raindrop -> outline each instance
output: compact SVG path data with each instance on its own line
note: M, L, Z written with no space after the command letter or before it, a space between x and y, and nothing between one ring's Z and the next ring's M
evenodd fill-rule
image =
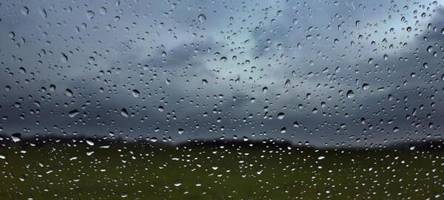
M65 93L65 96L69 97L73 97L73 93L70 89L66 89L64 95Z
M20 142L21 140L21 134L19 133L15 133L11 135L11 138L13 142Z
M30 9L26 6L24 6L23 8L22 6L21 13L26 16L29 15L30 11Z
M363 83L362 86L363 91L364 90L368 90L369 88L369 84L367 83Z
M140 92L136 89L133 89L132 92L133 97L138 98L140 96Z
M54 92L56 90L56 86L53 84L52 83L49 87L49 91Z
M288 87L290 84L290 79L287 79L284 84L284 87Z
M312 111L313 114L317 114L318 113L318 109L317 108L313 108Z
M94 142L90 140L86 140L86 143L90 146L94 146Z
M20 67L19 70L20 73L25 74L26 74L26 69L24 67Z
M5 87L5 91L9 92L10 90L11 92L11 86L10 85L6 85ZM444 76L443 75L443 77L444 77ZM443 78L443 80L444 80L444 79Z
M90 20L94 18L95 14L95 12L91 10L88 10L86 14L88 19L90 19Z
M432 53L433 51L433 47L432 46L428 46L427 48L427 52Z
M206 15L203 14L199 14L198 16L198 20L201 24L205 22L207 20Z
M100 14L105 15L107 13L107 9L105 7L101 7L99 11L100 11Z
M285 113L281 112L280 111L277 115L277 119L281 120L285 118Z
M266 93L268 91L268 87L263 87L262 90L263 93Z
M68 114L68 116L71 118L73 118L80 113L79 112L77 109L73 109L75 110L71 110Z
M352 90L348 90L346 94L347 98L354 98L354 96L355 96L353 91Z
M66 63L67 61L68 63L68 59L69 60L67 55L65 53L61 53L61 58L62 62Z
M46 9L42 8L40 11L40 13L43 18L47 18L47 13Z
M123 108L122 108L120 113L121 115L122 116L126 118L128 118L129 115L127 109Z

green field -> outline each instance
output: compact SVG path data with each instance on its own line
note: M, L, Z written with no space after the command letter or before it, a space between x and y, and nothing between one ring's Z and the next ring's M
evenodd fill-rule
M85 141L55 142L45 145L39 145L3 143L0 152L1 158L0 199L140 199L429 199L444 199L444 154L441 150L435 151L374 149L370 150L318 150L311 148L299 148L286 145L258 144L249 145L245 143L234 144L198 144L175 146L117 142L105 145L96 143L88 145Z

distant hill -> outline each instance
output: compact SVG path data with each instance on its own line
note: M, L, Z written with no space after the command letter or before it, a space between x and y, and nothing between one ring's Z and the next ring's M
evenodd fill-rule
M306 144L294 144L288 141L282 140L275 140L271 139L265 140L228 139L189 140L185 142L177 143L162 141L153 138L137 139L133 139L129 140L122 138L92 137L88 136L67 136L51 135L27 137L23 137L18 133L10 135L4 134L0 134L0 145L3 146L17 145L24 146L31 146L54 145L60 144L65 145L79 145L83 144L101 146L112 146L110 145L124 146L129 145L143 147L165 147L188 148L246 148L275 149L284 148L289 150L292 149L305 149L340 150L345 150L356 151L382 149L400 151L440 151L444 150L444 140L442 139L390 143L386 145L363 146L363 147L356 146L350 147L346 146L330 147L316 147Z

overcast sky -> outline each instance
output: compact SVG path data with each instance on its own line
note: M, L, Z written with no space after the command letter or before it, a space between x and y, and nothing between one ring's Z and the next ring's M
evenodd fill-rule
M443 1L422 0L332 1L270 1L254 0L208 1L204 0L166 1L25 1L7 0L0 3L0 115L0 133L9 134L18 132L26 136L52 134L166 138L176 142L194 138L247 137L251 139L279 138L318 145L352 144L356 145L424 139L441 138L444 120L444 74L443 64L444 18Z

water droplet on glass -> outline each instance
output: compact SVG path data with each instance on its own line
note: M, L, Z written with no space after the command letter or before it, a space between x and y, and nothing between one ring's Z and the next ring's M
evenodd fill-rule
M86 14L88 19L90 19L90 20L94 18L95 14L95 12L91 10L88 10Z
M26 16L29 15L30 11L30 9L26 6L24 6L23 8L22 6L21 13Z
M368 90L369 88L369 84L365 83L362 84L362 89L364 90Z
M71 118L73 118L80 113L79 112L77 109L73 109L75 110L71 110L68 114L68 116Z
M20 142L21 140L21 134L19 133L15 133L11 135L11 138L13 142Z
M354 96L355 96L353 91L352 90L348 90L346 94L347 98L354 98Z
M52 92L54 92L56 90L56 86L53 84L52 83L49 87L49 91Z
M266 93L268 91L268 87L263 87L262 90L263 93Z
M140 96L140 92L138 90L134 89L133 91L132 89L132 93L133 97L138 98Z
M66 89L64 94L66 95L64 96L71 97L73 96L73 93L70 89Z
M288 87L290 84L290 79L287 79L284 84L284 87Z
M69 60L67 55L65 53L61 53L61 58L62 62L66 63L67 61L68 63L68 59Z
M198 20L200 23L204 23L205 22L207 18L206 19L206 15L202 14L199 14L198 16Z
M129 115L127 109L123 108L122 108L120 113L121 115L122 116L126 118L128 118Z
M281 112L277 114L277 119L281 120L285 118L285 113Z
M94 146L94 142L90 140L86 140L86 143L90 146Z

